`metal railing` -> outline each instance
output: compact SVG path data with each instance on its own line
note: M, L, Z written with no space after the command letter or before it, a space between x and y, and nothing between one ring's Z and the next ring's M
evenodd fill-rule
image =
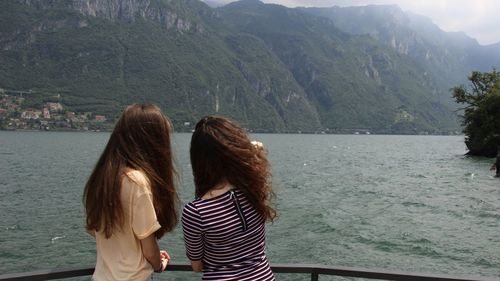
M318 265L294 264L270 264L274 273L284 273L309 274L312 281L317 281L320 275L351 277L387 280L412 281L500 281L500 279L483 277L462 277L446 275L413 273L392 271L376 270L348 267L338 267ZM93 275L94 267L89 265L88 267L60 269L39 270L31 272L6 274L0 275L0 281L13 281L17 280L30 281L48 280L77 277ZM168 265L167 271L191 271L191 266L183 263L172 263Z

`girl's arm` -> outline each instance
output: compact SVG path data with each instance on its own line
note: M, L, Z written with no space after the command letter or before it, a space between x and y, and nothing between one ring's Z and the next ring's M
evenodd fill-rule
M142 248L142 252L147 261L152 265L154 271L156 272L160 272L164 270L166 266L166 263L162 263L162 259L157 241L154 233L145 238L141 240L140 240Z
M200 260L196 260L198 261L191 261L191 265L194 272L202 272L203 268L203 262Z
M203 226L201 217L197 209L194 204L189 203L184 207L181 222L182 220L182 224L187 257L191 262L192 268L194 272L201 272L203 269L203 263L202 261L204 249L203 244Z

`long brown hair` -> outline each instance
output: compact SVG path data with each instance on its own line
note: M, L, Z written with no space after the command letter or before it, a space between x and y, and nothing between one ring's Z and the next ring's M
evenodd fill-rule
M161 228L155 232L156 238L161 238L165 232L172 231L178 221L177 207L178 197L174 183L176 172L173 164L170 138L172 127L170 122L156 105L148 105L134 104L126 107L115 127L106 146L85 186L83 200L86 212L86 229L91 230L102 230L107 238L111 237L115 229L123 225L124 216L120 198L121 183L127 169L139 170L143 172L150 184L153 197L153 204Z
M266 220L271 221L276 217L276 211L271 205L271 199L274 195L272 191L270 167L264 150L253 145L244 129L236 123L224 117L216 116L208 116L201 119L197 124L191 140L190 155L195 185L195 193L197 197L201 197L211 189L226 181L235 187L243 191L252 205Z

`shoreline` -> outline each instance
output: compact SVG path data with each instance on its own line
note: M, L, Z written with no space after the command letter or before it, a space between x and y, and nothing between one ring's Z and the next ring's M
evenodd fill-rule
M464 134L415 134L393 133L379 133L361 134L351 133L313 132L273 132L247 131L251 134L268 134L291 135L346 135L369 136L460 136L464 137ZM0 129L0 131L9 132L44 132L48 133L53 132L53 133L64 132L71 132L80 133L84 132L93 133L111 133L113 130L86 130L64 129L43 130L37 129ZM190 131L174 131L174 133L193 133Z

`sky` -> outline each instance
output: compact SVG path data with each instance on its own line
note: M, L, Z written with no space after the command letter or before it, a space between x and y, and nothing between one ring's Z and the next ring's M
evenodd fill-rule
M339 6L358 6L372 4L395 4L405 11L410 11L417 14L423 15L428 17L444 31L460 31L464 32L471 37L477 39L481 45L486 45L500 42L500 1L496 0L261 0L262 2L279 4L290 7L327 7L336 5ZM232 0L220 0L220 2L232 2Z

